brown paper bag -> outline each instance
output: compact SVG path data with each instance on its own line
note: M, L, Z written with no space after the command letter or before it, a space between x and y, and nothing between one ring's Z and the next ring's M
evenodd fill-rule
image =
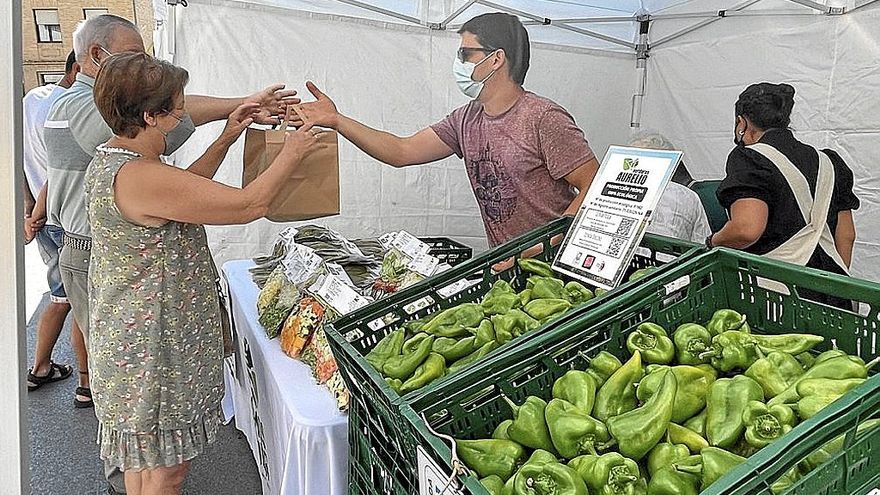
M300 221L335 215L340 213L339 196L338 134L332 131L325 131L318 134L318 141L328 146L314 152L305 159L293 173L271 206L266 218L276 222ZM242 183L242 187L246 186L269 167L282 148L290 118L291 107L298 115L300 111L288 105L287 115L279 129L265 130L249 128L246 131Z

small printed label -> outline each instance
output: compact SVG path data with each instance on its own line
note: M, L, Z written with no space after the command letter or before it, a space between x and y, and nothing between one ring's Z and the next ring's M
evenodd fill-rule
M309 292L319 297L331 307L340 315L345 315L369 304L369 300L358 294L349 286L344 282L338 278L332 275L325 275L309 288Z
M665 295L669 295L683 288L688 286L690 283L690 279L689 275L685 275L671 282L664 285Z
M404 310L407 314L411 315L435 303L434 299L430 296L425 296L417 300L404 306Z
M432 459L427 454L423 447L417 446L417 462L419 478L419 495L456 495L460 494L457 481L446 472Z
M329 263L326 265L329 273L336 277L351 287L356 288L354 283L342 266L335 263Z
M294 227L289 227L282 230L279 234L279 238L286 242L291 244L295 242L295 237L298 233L298 229Z
M425 252L418 255L413 258L408 265L408 269L412 271L420 274L426 277L429 277L435 274L440 263L439 259Z
M394 240L398 234L397 232L390 232L385 234L384 234L378 238L380 243L386 250L390 249Z
M290 282L296 285L302 284L309 280L317 271L323 261L312 249L302 245L294 244L282 262L284 266L287 277Z
M430 252L430 246L420 240L411 234L405 231L400 231L392 241L391 246L397 249L409 258L413 259L422 254Z
M368 328L374 331L377 331L399 320L399 318L393 313L389 313L384 316L377 318L367 323Z
M437 293L444 298L448 299L448 298L465 290L475 285L479 284L483 280L474 280L462 279L438 290L437 289Z

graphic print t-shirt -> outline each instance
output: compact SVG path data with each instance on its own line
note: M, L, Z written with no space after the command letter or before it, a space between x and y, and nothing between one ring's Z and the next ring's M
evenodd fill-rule
M583 134L567 111L552 101L526 91L507 112L497 116L488 116L477 100L455 110L445 119L431 127L442 141L464 160L472 187L479 205L490 245L496 246L560 217L574 199L575 193L564 177L595 156Z

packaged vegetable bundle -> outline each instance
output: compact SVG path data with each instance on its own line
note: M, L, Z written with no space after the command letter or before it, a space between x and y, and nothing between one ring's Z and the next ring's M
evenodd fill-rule
M762 448L784 437L788 432L864 382L879 358L869 363L836 349L819 354L812 351L824 339L810 334L761 335L752 331L744 316L731 310L719 310L709 322L681 324L673 333L652 322L642 322L628 336L625 363L604 350L591 358L588 369L568 371L539 396L528 396L520 403L503 396L512 418L500 421L489 439L456 440L458 454L492 495L613 493L636 495L699 494ZM771 493L782 494L802 477L842 450L844 434L804 458L771 485ZM391 355L404 352L403 329L384 344L382 351ZM863 418L858 429L859 435L880 425L880 417ZM507 309L502 299L484 307ZM382 360L373 355L372 365L384 370Z
M258 298L258 321L264 328L269 338L275 338L280 334L282 325L299 302L301 295L300 289L288 279L284 272L283 267L279 266L273 271Z

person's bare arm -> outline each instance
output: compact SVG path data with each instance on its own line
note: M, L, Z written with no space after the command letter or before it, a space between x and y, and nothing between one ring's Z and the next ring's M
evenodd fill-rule
M583 164L564 177L566 181L578 190L578 194L565 211L564 215L568 216L572 216L576 215L598 170L599 166L598 161L594 158Z
M834 236L835 246L842 259L848 268L851 266L853 249L856 236L856 232L851 210L845 210L838 213L838 221Z
M744 249L754 244L763 234L766 229L769 209L764 201L753 198L744 198L735 201L732 205L730 211L730 219L719 232L713 235L711 245L716 246L721 246L739 249Z
M266 215L270 206L279 193L281 184L286 181L304 157L324 145L319 144L307 124L297 131L289 133L284 148L269 168L243 189L230 187L190 172L165 165L157 161L138 160L125 165L118 173L115 184L116 204L123 216L136 223L144 225L160 225L168 221L198 224L223 225L248 223Z
M221 134L207 149L200 158L186 169L190 172L209 179L213 178L227 154L230 146L235 142L244 130L253 122L254 112L258 110L259 105L254 103L246 103L238 107L229 115L225 128Z
M46 211L46 204L47 184L44 184L34 202L34 205L29 215L26 215L24 224L25 242L27 244L31 242L46 223L47 212Z
M395 167L402 167L432 162L445 158L453 154L453 150L448 147L431 128L426 128L409 137L402 137L383 131L372 128L339 113L333 101L322 93L313 83L307 82L307 88L317 98L315 102L305 103L299 106L306 120L310 124L334 129L360 149L375 159Z
M186 109L196 126L215 121L225 119L237 108L243 104L252 103L259 105L259 111L254 117L254 121L261 124L276 124L280 123L278 116L284 114L288 105L297 104L301 101L294 97L297 91L291 90L284 90L284 84L276 84L268 87L249 96L236 98L224 98L196 95L186 95Z

